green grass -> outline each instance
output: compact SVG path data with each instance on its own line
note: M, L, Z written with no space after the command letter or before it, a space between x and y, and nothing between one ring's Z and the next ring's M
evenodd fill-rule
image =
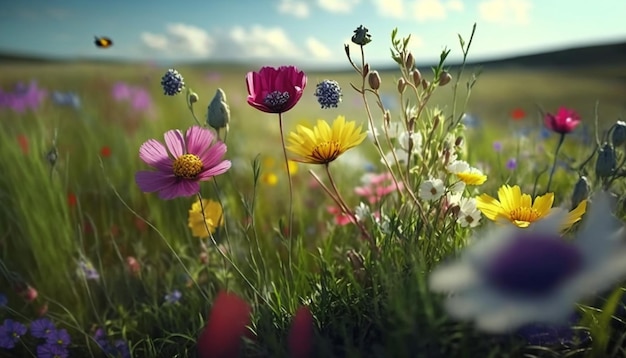
M311 188L310 168L323 178L323 170L312 165L300 165L294 176L294 238L291 244L285 234L289 202L277 117L258 112L246 103L245 73L258 68L180 67L187 85L201 97L194 110L202 122L208 104L218 87L225 91L232 111L227 154L234 167L226 174L202 185L201 196L222 202L226 223L216 234L216 242L230 246L227 261L209 241L207 264L200 261L202 246L187 227L187 215L194 198L165 201L141 192L134 182L135 171L147 168L138 158L139 145L149 138L161 139L164 132L172 128L185 129L195 123L187 109L184 96L164 97L158 84L164 69L138 65L56 64L0 64L4 90L15 82L36 79L44 89L78 92L82 101L81 109L62 108L48 101L39 109L22 114L0 108L0 166L5 170L0 177L0 255L3 265L0 293L6 294L10 304L0 312L0 318L15 317L23 323L35 319L42 306L47 305L49 316L72 333L71 356L102 356L91 336L95 326L105 327L110 336L128 340L135 357L183 357L195 355L195 340L204 324L214 296L221 289L233 290L252 304L255 341L246 345L247 357L287 356L287 334L293 313L302 304L310 305L316 324L315 357L505 357L603 354L586 347L566 349L528 347L517 337L488 335L475 331L470 324L450 321L444 312L440 296L430 293L427 286L428 270L461 248L473 231L456 225L433 206L428 214L433 221L422 221L418 209L405 197L390 195L380 208L390 219L388 230L370 221L366 227L375 237L382 254L376 259L354 226L336 226L325 209L333 203L320 188ZM599 126L606 129L623 115L623 83L613 80L624 68L603 75L595 69L570 71L499 68L492 71L486 67L473 88L465 111L480 118L480 128L454 128L464 139L469 164L489 167L487 183L467 193L472 196L485 192L493 195L502 183L518 184L527 192L544 189L548 175L536 176L552 163L557 136L542 141L535 135L541 123L536 105L553 112L560 106L575 108L592 129L597 101L600 109ZM340 114L367 127L367 112L349 83L360 84L356 72L338 73L307 73L309 82L302 101L285 115L286 133L300 123L312 123L319 118L331 121ZM380 172L384 168L373 145L368 140L330 165L342 194L353 208L362 200L353 193L368 161ZM154 119L144 118L111 99L110 88L117 80L147 87L155 102ZM423 161L416 163L424 176L409 179L415 190L426 176L440 174L438 145L444 141L444 128L432 129L432 113L420 117L419 131L436 133L432 145L425 145ZM321 110L313 96L315 84L326 77L339 81L345 95L338 109ZM577 176L571 171L557 170L553 187L558 203L567 203ZM429 111L438 107L450 117L456 71L452 71L453 83L438 89L428 104ZM581 163L594 148L568 136L561 154ZM19 278L36 288L40 297L26 304L10 286ZM77 260L86 256L101 274L97 283L77 275ZM383 72L381 93L397 98L396 83L401 72ZM459 82L455 118L463 113L466 73ZM52 171L44 156L53 145L55 131L59 157ZM136 257L142 267L139 275L130 275L124 263L128 256ZM363 268L354 268L346 255L351 249L364 255ZM508 113L519 106L530 114L523 122L512 122ZM162 297L176 288L184 294L180 302L167 305ZM34 341L29 338L16 351L0 350L0 357L34 349ZM259 176L272 170L279 177L277 186L266 185ZM512 132L526 127L535 130L527 141L516 139ZM518 157L518 167L511 172L503 167L507 157ZM29 153L24 153L16 143L19 135L28 137ZM504 152L498 155L491 150L493 140L504 141ZM375 108L373 96L368 98L378 127L383 115ZM619 342L610 341L615 356L624 356ZM399 101L392 110L392 121L400 120ZM111 148L111 157L100 156L102 146ZM613 185L618 194L624 193L624 182ZM219 73L220 79L206 80L208 72ZM270 157L276 162L271 168L261 166ZM77 198L75 206L68 203L69 193ZM423 76L433 79L426 68ZM594 179L592 165L587 174Z

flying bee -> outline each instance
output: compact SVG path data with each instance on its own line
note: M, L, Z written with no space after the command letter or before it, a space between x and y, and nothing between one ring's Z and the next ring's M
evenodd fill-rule
M106 37L97 37L96 35L94 43L97 47L102 48L108 48L112 46L113 44L113 42L110 38Z

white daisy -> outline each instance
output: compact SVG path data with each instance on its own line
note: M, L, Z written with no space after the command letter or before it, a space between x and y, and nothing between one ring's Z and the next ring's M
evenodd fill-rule
M444 194L445 190L443 181L440 179L432 179L424 181L420 186L419 189L419 196L424 200L437 200Z
M481 212L477 209L476 202L475 198L468 198L462 197L459 201L459 205L460 209L457 218L457 222L463 227L468 227L472 228L478 226L480 221L481 216Z
M445 303L448 312L453 318L475 320L478 328L489 332L500 333L511 331L530 323L565 324L575 308L575 304L587 296L608 288L626 276L626 245L622 240L626 234L622 223L611 215L612 199L608 193L600 192L594 196L590 211L586 215L580 230L572 241L560 237L560 227L566 213L557 212L527 228L521 229L513 225L499 226L465 250L459 259L436 268L430 275L430 287L433 291L449 293Z

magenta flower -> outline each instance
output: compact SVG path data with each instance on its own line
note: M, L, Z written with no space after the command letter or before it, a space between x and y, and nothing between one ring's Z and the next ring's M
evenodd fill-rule
M246 77L248 93L247 101L250 105L259 110L268 113L283 113L293 108L302 96L307 80L306 76L303 71L298 70L295 66L282 66L277 68L271 67L262 67L259 72L249 72Z
M185 138L180 130L171 130L165 133L164 137L167 148L159 141L151 139L143 143L139 151L140 158L147 164L156 169L156 171L137 171L135 178L137 184L143 192L158 192L161 199L168 200L183 196L189 197L196 194L200 191L199 182L206 181L215 176L226 172L231 166L231 161L222 159L228 149L222 141L215 141L215 136L212 131L198 126L193 126L187 130Z
M573 110L564 107L560 107L555 115L548 112L545 116L544 121L547 128L557 133L566 134L572 132L579 124L581 120L579 115Z

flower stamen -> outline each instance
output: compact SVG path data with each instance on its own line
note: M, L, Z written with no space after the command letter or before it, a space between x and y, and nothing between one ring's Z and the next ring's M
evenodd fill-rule
M273 91L273 92L268 93L264 99L264 103L268 106L275 110L281 109L288 101L290 97L288 92Z
M180 178L189 179L193 179L201 172L203 168L203 164L200 158L193 154L184 154L176 159L173 163L173 172L176 177Z

